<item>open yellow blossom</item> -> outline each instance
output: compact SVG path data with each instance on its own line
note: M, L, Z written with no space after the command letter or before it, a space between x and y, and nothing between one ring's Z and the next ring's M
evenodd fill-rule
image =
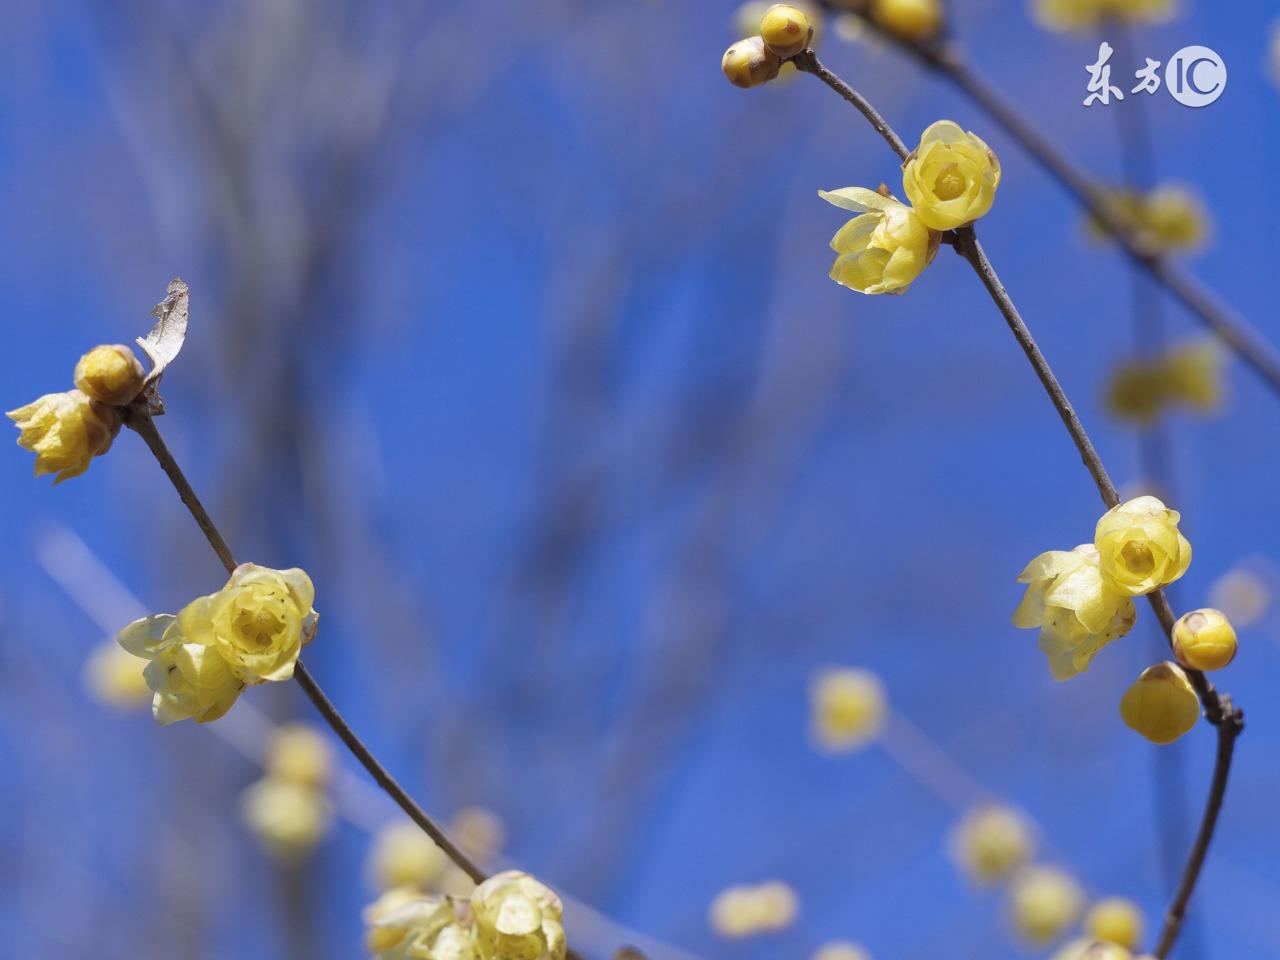
M1174 742L1193 728L1200 716L1201 708L1195 692L1182 668L1172 662L1166 661L1146 669L1123 696L1120 706L1121 716L1127 725L1151 741L1163 745Z
M1033 866L1022 869L1014 878L1011 886L1009 906L1011 919L1015 930L1022 939L1035 946L1047 946L1063 934L1078 919L1083 903L1083 893L1074 879L1062 870L1045 866Z
M836 941L822 945L814 954L811 960L872 960L870 953L859 944L846 941Z
M16 424L20 431L18 445L36 454L35 475L56 474L54 485L85 472L93 458L108 452L121 424L119 416L110 406L92 400L78 389L61 393L47 394L29 404L6 413Z
M937 251L939 238L926 227L916 212L899 201L865 188L851 187L832 191L819 191L819 196L836 206L860 214L849 222L832 238L830 246L838 254L829 274L832 280L853 290L870 295L904 293L930 262Z
M74 380L76 387L92 399L109 405L118 406L127 404L134 399L141 389L145 378L145 372L137 357L129 347L119 344L98 346L82 356L75 367Z
M212 722L222 716L234 705L245 685L233 672L215 648L202 642L193 642L184 630L179 618L169 614L160 614L135 621L118 634L117 641L128 652L149 661L144 670L144 677L153 694L152 711L157 723L166 725L186 719L193 719L200 723Z
M473 932L459 916L452 903L444 897L418 897L388 908L378 904L366 911L366 921L376 907L377 915L371 922L365 943L380 960L507 960L506 956L490 957L479 950ZM510 954L511 960L524 960L524 954Z
M368 867L371 878L378 889L387 890L399 887L410 887L426 890L431 889L441 875L448 858L442 849L414 823L403 819L381 828L375 836L368 860Z
M97 702L119 709L134 709L150 703L153 696L144 676L144 670L148 661L124 650L113 640L106 640L93 650L85 662L83 673L84 687Z
M471 896L478 957L482 960L564 960L566 949L562 901L553 891L529 875L516 871L506 871L491 877L476 887Z
M1221 611L1211 608L1202 608L1183 615L1175 623L1172 635L1173 650L1178 661L1188 668L1208 672L1219 670L1230 664L1237 654L1237 636L1229 620Z
M817 744L827 750L843 752L857 749L875 738L883 727L888 707L883 685L873 673L860 669L845 668L822 670L812 681L810 689L812 734Z
M1129 950L1115 943L1086 938L1081 938L1067 943L1054 954L1052 960L1132 960L1132 955Z
M1097 523L1095 537L1101 571L1108 585L1119 591L1132 596L1145 595L1179 579L1188 569L1192 557L1191 545L1177 529L1181 514L1166 507L1162 501L1152 496L1141 496L1112 507Z
M333 755L328 739L319 730L304 724L288 724L278 727L272 734L266 746L265 768L269 776L274 779L294 783L305 787L322 788L328 783L332 771Z
M1133 901L1122 897L1110 897L1097 901L1088 911L1084 920L1085 931L1094 940L1117 945L1128 950L1134 950L1142 939L1144 924L1141 910Z
M329 833L333 820L331 804L322 792L312 787L267 776L244 791L241 800L241 809L245 822L258 838L269 855L285 863L293 863L305 858Z
M939 120L925 130L918 145L903 166L903 187L921 221L931 229L941 231L954 229L971 223L984 215L991 209L1001 177L1001 164L985 142L950 120Z
M869 10L872 20L885 31L910 42L916 43L935 37L941 29L944 15L940 0L872 0Z
M988 885L1001 881L1029 862L1035 850L1031 829L1025 817L1013 808L997 805L987 805L973 810L966 814L950 839L953 857L971 878L979 884Z
M1136 621L1136 611L1129 595L1114 588L1103 576L1098 551L1091 544L1083 544L1070 551L1049 551L1034 558L1016 579L1028 589L1013 616L1013 625L1023 628L1040 628L1039 646L1048 657L1053 678L1065 681L1087 670L1092 659L1103 647L1127 633Z
M368 952L377 955L394 949L406 936L407 928L382 924L385 920L401 907L413 901L425 899L426 895L415 887L398 887L386 891L364 909L362 916L366 929L365 945Z
M739 939L782 930L791 925L799 911L799 901L791 887L778 881L770 881L758 884L745 884L729 887L717 895L710 905L708 918L712 929L721 936L732 939Z
M1038 20L1047 28L1054 30L1084 30L1103 26L1107 21L1133 23L1158 22L1168 19L1176 11L1176 0L1034 0L1034 7Z

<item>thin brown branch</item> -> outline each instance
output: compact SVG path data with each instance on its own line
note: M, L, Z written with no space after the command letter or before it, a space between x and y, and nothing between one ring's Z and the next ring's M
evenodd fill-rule
M901 159L904 163L909 155L909 151L902 140L868 100L823 65L811 48L794 57L792 61L798 70L812 74L822 81L858 110Z

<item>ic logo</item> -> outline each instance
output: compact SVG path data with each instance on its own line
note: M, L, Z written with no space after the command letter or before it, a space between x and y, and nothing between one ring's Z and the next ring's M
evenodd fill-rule
M1188 107L1204 107L1214 102L1223 94L1227 81L1227 72L1224 60L1213 50L1203 46L1193 45L1182 48L1169 61L1166 68L1165 83L1170 94L1179 102Z

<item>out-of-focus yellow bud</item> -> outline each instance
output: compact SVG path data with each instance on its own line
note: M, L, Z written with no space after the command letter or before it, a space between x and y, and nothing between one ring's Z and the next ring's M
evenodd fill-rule
M781 66L781 62L777 55L766 46L762 38L756 36L735 42L729 47L722 60L722 70L731 83L742 88L749 88L761 85L775 78Z
M730 886L714 898L709 909L708 919L713 930L723 937L735 939L779 931L791 925L799 909L799 901L791 887L778 881L770 881L759 884Z
M860 945L852 942L842 941L838 941L825 944L819 948L811 960L872 960L870 953Z
M471 858L481 863L490 862L500 851L506 838L506 826L496 813L481 807L465 807L458 810L451 819L450 838Z
M1034 843L1030 827L1024 817L1017 811L1005 806L989 805L972 810L965 816L952 835L951 846L953 857L967 874L976 882L983 885L989 885L1004 879L1030 861L1034 852Z
M951 230L971 223L990 211L1001 177L1001 164L985 142L950 120L940 120L924 130L919 144L903 166L904 189L921 221L929 228L940 231Z
M365 945L368 952L376 955L396 948L407 935L407 928L380 925L391 915L401 907L415 900L422 900L425 895L418 889L411 887L400 887L388 890L381 894L378 899L364 909L362 916L366 929Z
M93 458L108 452L121 424L120 417L111 406L92 400L79 390L43 395L32 403L6 413L16 424L20 431L18 445L36 454L35 475L56 474L54 485L85 472Z
M1092 659L1104 646L1127 633L1136 621L1136 610L1128 595L1115 589L1103 576L1097 551L1092 544L1083 544L1070 551L1049 551L1034 558L1016 579L1028 589L1013 616L1014 625L1021 628L1040 628L1039 646L1048 657L1052 674L1056 680L1066 680L1088 669Z
M327 836L332 824L332 807L323 793L311 787L267 777L248 788L242 796L242 814L246 823L258 838L269 855L286 863L292 863L304 858Z
M1176 9L1176 0L1035 0L1034 7L1037 18L1044 27L1056 31L1073 30L1085 30L1103 26L1108 21L1135 23L1159 22L1168 19Z
M321 732L312 727L302 724L289 724L277 728L269 740L266 748L265 767L269 776L277 780L291 782L305 787L322 788L328 783L332 772L333 756L329 742Z
M371 878L378 889L385 890L401 887L408 887L429 890L440 876L447 861L447 856L418 826L408 821L398 821L383 828L375 835L368 862Z
M887 32L913 43L931 39L939 33L943 22L943 11L939 0L872 0L870 14L875 23Z
M124 650L113 640L107 640L94 649L85 662L82 677L86 689L97 702L115 708L124 710L138 708L150 703L152 699L152 693L145 680L144 669L148 662Z
M1181 667L1168 660L1146 669L1123 696L1120 706L1121 716L1127 725L1151 741L1162 745L1174 742L1194 727L1200 716L1200 704L1193 688Z
M1106 388L1105 400L1108 411L1118 419L1144 425L1152 424L1162 411L1166 398L1166 381L1151 364L1142 360L1124 362L1116 367Z
M1189 668L1206 672L1221 669L1231 663L1237 653L1237 639L1235 631L1228 619L1221 611L1211 608L1203 608L1183 615L1175 623L1172 637L1174 653L1179 663Z
M476 942L481 960L564 960L566 949L562 902L553 891L529 875L516 871L506 871L495 875L477 886L471 896Z
M760 35L766 46L780 58L785 59L795 56L805 50L812 41L814 31L810 21L804 11L790 4L774 4L766 12L761 21Z
M819 746L827 750L841 752L854 750L873 740L883 727L888 707L883 685L877 676L866 670L846 668L824 670L817 674L810 686L812 735Z
M76 387L93 400L113 406L126 405L134 399L142 388L145 377L145 372L139 360L129 347L119 344L98 346L82 356L75 367L74 380Z
M932 260L938 248L939 235L931 232L913 210L899 201L865 188L851 187L832 191L819 191L819 197L838 207L860 214L849 222L831 239L830 246L838 254L829 274L834 281L855 291L871 295L904 293Z
M1223 376L1226 358L1220 346L1212 340L1201 340L1170 349L1162 360L1161 365L1168 394L1184 406L1201 413L1210 413L1222 407L1224 391Z
M1035 946L1045 946L1057 939L1076 921L1083 904L1083 893L1072 877L1060 869L1043 866L1031 866L1023 869L1013 878L1009 905L1011 919L1015 930L1022 939Z
M1179 579L1186 571L1191 561L1191 546L1178 529L1180 515L1154 496L1141 496L1114 506L1098 521L1095 532L1095 543L1103 576L1115 590L1134 596L1145 595Z
M1128 949L1113 943L1085 938L1081 938L1068 943L1058 950L1053 956L1053 960L1132 960L1132 955Z
M1210 588L1210 599L1214 606L1222 611L1232 622L1247 626L1257 623L1269 610L1272 600L1272 589L1266 577L1254 570L1242 567L1229 571L1219 578Z
M1084 920L1084 930L1094 940L1117 945L1131 951L1136 948L1142 937L1144 925L1141 909L1131 900L1119 897L1101 899L1089 909Z
M1196 195L1183 185L1167 184L1153 189L1143 198L1140 225L1141 234L1149 248L1163 252L1192 251L1202 246L1208 233L1208 222L1204 209Z

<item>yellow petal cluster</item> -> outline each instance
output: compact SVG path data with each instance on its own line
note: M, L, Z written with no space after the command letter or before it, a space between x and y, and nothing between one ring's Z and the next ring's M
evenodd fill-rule
M1070 551L1047 551L1030 562L1017 579L1028 586L1023 599L1013 616L1013 623L1020 628L1040 628L1039 646L1048 657L1053 678L1065 680L1087 670L1092 658L1106 645L1127 633L1136 621L1136 611L1128 592L1116 588L1105 578L1098 551L1092 544L1083 544Z
M1046 946L1056 940L1076 921L1083 905L1083 893L1074 879L1062 870L1045 866L1026 867L1015 876L1011 885L1009 907L1011 920L1016 933L1031 945Z
M275 779L317 789L325 787L330 779L333 763L333 754L328 740L319 730L304 724L288 724L277 727L266 746L265 767L267 775Z
M1174 742L1194 727L1201 714L1200 702L1183 669L1172 662L1165 661L1146 669L1123 696L1120 706L1121 716L1127 725L1151 741L1162 745Z
M118 344L97 346L81 357L74 370L74 381L77 388L92 399L108 405L121 406L130 403L138 394L144 384L145 372L137 357L129 347Z
M780 931L791 925L799 911L799 901L791 887L779 881L769 881L758 884L745 884L729 887L717 895L710 905L708 919L713 930L722 937L736 939Z
M295 863L304 858L328 835L333 821L331 804L322 792L313 787L268 776L248 788L241 797L241 808L244 821L257 837L269 855L285 863Z
M870 953L859 944L846 941L837 941L824 944L814 954L811 960L872 960Z
M1176 0L1034 0L1034 7L1037 18L1045 28L1056 30L1084 30L1100 27L1109 22L1143 23L1164 21L1173 15L1177 7Z
M448 861L447 856L431 838L412 822L405 820L395 822L384 827L375 835L368 859L368 870L375 887L384 891L405 887L426 890L430 890L440 877Z
M1224 391L1223 376L1226 357L1220 347L1212 341L1202 340L1177 346L1155 357L1126 361L1116 368L1107 386L1106 403L1111 413L1119 419L1145 424L1153 422L1167 408L1179 406L1202 414L1212 412L1222 407Z
M106 640L92 651L85 663L83 671L83 681L86 689L95 700L104 705L123 710L138 708L151 702L152 694L144 676L147 661L125 651L114 640Z
M827 750L841 752L854 750L873 740L883 727L888 707L883 685L877 676L865 669L842 668L822 670L812 681L810 689L812 735L819 746Z
M1141 910L1132 900L1120 897L1110 897L1098 901L1089 908L1084 920L1084 930L1093 940L1115 945L1133 951L1142 939L1144 924Z
M562 901L553 891L529 875L516 871L506 871L491 877L476 887L471 896L477 954L480 960L564 960L566 949Z
M18 445L36 454L35 475L56 474L54 485L85 472L93 458L108 452L121 424L119 416L112 407L93 400L77 389L59 393L47 394L29 404L6 413L16 424L20 432Z
M479 952L474 933L448 898L415 896L405 891L387 894L364 911L367 926L366 946L380 960L499 960Z
M302 645L314 636L318 616L312 607L315 591L307 574L300 569L276 570L252 564L241 564L220 592L195 599L175 615L159 614L136 621L122 630L116 640L126 651L149 661L143 674L153 694L153 714L162 725L190 718L203 723L225 715L246 685L290 679Z
M985 142L950 120L939 120L927 128L903 168L904 190L921 221L932 230L947 231L972 223L990 210L1001 178L1001 164Z
M838 254L830 272L831 279L850 289L870 295L904 293L931 261L938 248L938 236L929 230L914 210L899 201L865 188L852 187L831 191L819 191L819 196L836 206L859 214L836 233L829 246Z
M1095 543L1103 576L1111 587L1130 596L1145 595L1179 579L1188 569L1192 555L1191 546L1178 529L1180 514L1166 507L1162 501L1152 496L1140 496L1113 507L1098 521L1095 532Z
M1127 949L1114 943L1086 938L1081 938L1067 943L1054 954L1052 960L1132 960L1133 954Z
M943 24L944 14L940 0L872 0L869 12L873 21L885 31L904 40L915 43L930 39L939 33Z
M997 805L988 805L974 809L966 814L952 835L951 848L953 857L965 872L978 884L987 885L1002 881L1029 862L1034 854L1034 842L1031 829L1025 817L1013 808Z

